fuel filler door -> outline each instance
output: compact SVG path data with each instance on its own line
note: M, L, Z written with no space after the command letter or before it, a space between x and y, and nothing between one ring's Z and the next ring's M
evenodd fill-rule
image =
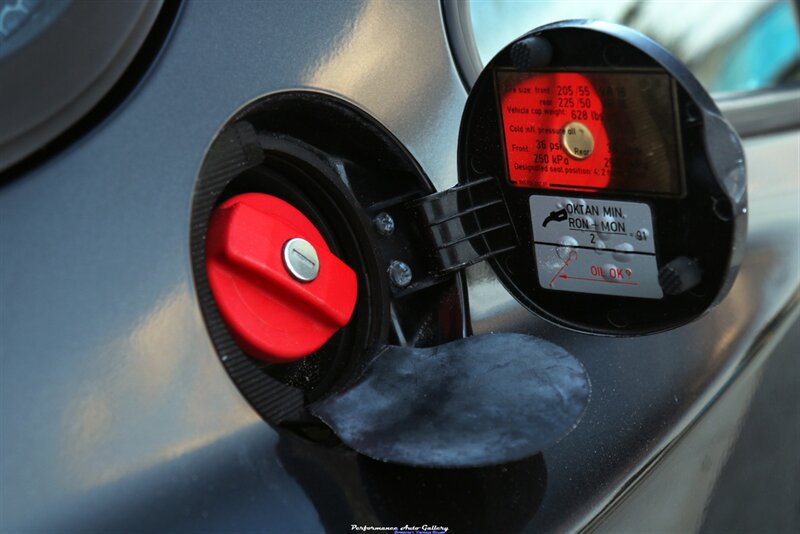
M696 318L725 296L741 261L746 225L745 167L740 141L704 89L681 63L658 44L625 27L593 21L566 21L536 29L500 51L479 76L469 96L461 125L458 162L460 188L496 186L514 234L488 231L477 238L475 258L491 256L491 264L506 288L528 309L558 324L592 333L622 335L645 334L677 327ZM497 226L499 219L469 208L483 203L479 195L462 196L461 217L483 231Z

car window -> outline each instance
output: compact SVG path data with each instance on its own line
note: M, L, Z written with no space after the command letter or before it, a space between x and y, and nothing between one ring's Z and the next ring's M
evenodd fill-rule
M746 0L737 2L656 0L529 1L469 0L469 14L477 50L484 65L506 44L520 35L540 25L564 19L591 18L624 24L650 36L678 56L710 91L717 93L746 91L771 87L800 79L800 41L798 37L798 20L796 4L790 0Z

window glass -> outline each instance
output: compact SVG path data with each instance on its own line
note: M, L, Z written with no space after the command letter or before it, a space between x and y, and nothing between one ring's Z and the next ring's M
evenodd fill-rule
M718 93L744 91L768 87L800 79L800 42L798 38L796 9L792 0L694 1L658 0L531 1L469 0L469 11L476 45L481 61L485 64L503 47L514 39L540 25L566 19L591 18L624 24L646 34L670 50L688 66L708 90Z

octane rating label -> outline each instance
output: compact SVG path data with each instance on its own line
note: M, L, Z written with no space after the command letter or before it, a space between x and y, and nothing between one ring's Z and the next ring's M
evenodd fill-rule
M648 204L637 202L600 200L557 196L531 195L530 206L534 241L543 243L560 244L569 244L593 248L610 249L619 248L623 251L655 253L651 210Z
M645 203L534 195L529 198L539 286L552 290L657 299L664 297L659 283L650 207Z

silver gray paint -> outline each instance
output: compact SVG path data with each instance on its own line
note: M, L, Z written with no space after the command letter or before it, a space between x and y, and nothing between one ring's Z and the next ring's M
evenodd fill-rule
M265 93L307 86L340 95L373 114L407 146L440 190L455 183L456 139L465 93L450 58L437 2L210 3L189 1L181 13L176 30L150 74L122 107L89 135L29 175L0 188L0 506L0 531L141 529L311 532L323 529L312 505L274 456L278 435L249 408L223 370L208 338L195 297L189 259L188 220L193 186L204 152L220 125L241 105ZM595 384L593 401L581 426L545 454L549 476L546 498L531 527L578 527L611 502L616 492L670 443L748 360L761 332L790 304L796 304L800 273L796 159L786 157L800 142L796 133L748 141L746 146L750 175L750 225L745 263L731 293L717 309L693 325L657 336L619 340L574 334L531 316L514 303L483 265L470 270L470 298L475 332L495 330L533 332L562 345L582 360ZM601 481L591 489L569 479Z
M248 406L225 373L208 338L195 297L189 259L188 220L196 174L213 135L239 106L266 93L306 86L340 94L379 118L411 151L440 189L455 183L456 135L465 96L450 59L437 4L322 2L227 3L189 2L184 6L174 34L149 76L113 116L54 160L0 190L2 269L2 343L0 403L2 407L2 531L101 528L105 525L150 523L157 525L254 528L266 521L277 530L314 531L320 528L312 507L296 508L305 499L270 454L278 436ZM223 473L231 488L214 487L204 475L210 471ZM173 510L176 491L183 494L181 509ZM133 513L138 505L149 512Z

